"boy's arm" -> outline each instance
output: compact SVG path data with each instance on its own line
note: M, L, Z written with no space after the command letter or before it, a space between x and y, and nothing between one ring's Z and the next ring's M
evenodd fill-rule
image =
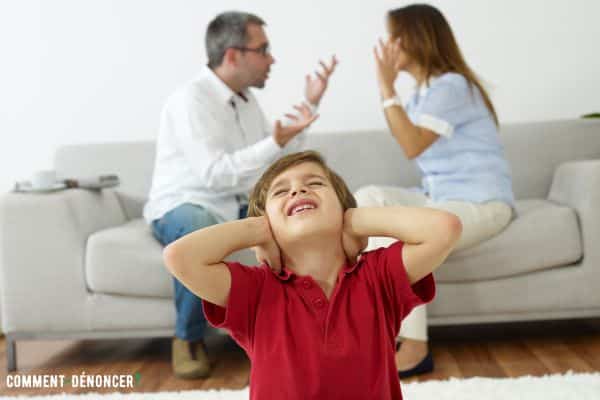
M265 217L250 217L241 220L215 225L199 230L187 235L168 245L163 252L163 257L168 270L181 282L196 295L209 302L222 307L226 306L231 286L231 274L228 267L222 262L226 257L235 251L267 243L271 237L270 227Z
M435 270L446 258L460 237L462 230L462 226L458 217L448 212L431 208L394 206L395 207L375 207L353 208L347 210L344 216L344 229L352 235L360 237L381 236L392 237L404 242L402 254L404 264L411 284L415 283Z

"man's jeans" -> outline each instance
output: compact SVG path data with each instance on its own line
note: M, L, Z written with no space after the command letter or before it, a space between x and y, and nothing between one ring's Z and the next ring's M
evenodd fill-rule
M153 233L157 240L164 246L192 232L218 223L217 219L209 212L200 206L186 203L179 206L165 214L162 218L152 221L152 227ZM206 325L206 320L203 312L201 300L175 278L173 278L175 291L176 319L175 337L189 341L197 341L203 338ZM246 216L247 207L243 206L240 210L240 218Z

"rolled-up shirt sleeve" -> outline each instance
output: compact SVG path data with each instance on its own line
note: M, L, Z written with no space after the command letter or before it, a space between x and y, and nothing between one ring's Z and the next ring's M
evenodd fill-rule
M297 135L284 146L281 152L280 156L283 156L297 152L303 151L305 149L306 137L307 134L304 130Z

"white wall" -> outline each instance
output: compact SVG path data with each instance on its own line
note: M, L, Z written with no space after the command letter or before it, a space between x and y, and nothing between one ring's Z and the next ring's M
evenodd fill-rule
M9 190L15 180L27 178L33 171L50 167L54 150L62 144L151 139L155 137L160 107L166 96L175 86L191 77L204 62L203 35L208 21L219 12L231 9L241 9L257 13L269 23L267 29L277 61L266 88L258 94L266 111L274 117L288 110L288 106L301 98L304 74L314 68L318 59L335 52L341 61L321 110L322 115L314 131L383 128L384 123L378 102L371 49L377 37L383 34L383 18L385 10L409 3L404 1L308 0L297 2L271 0L239 1L169 0L4 0L0 6L0 193ZM447 15L469 63L487 83L502 122L528 121L577 117L586 112L600 111L600 45L600 2L595 0L549 1L536 0L518 1L445 0L433 2Z

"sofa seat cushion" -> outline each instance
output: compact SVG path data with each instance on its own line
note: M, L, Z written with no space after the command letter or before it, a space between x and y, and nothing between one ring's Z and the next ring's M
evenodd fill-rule
M86 277L86 283L90 292L131 296L173 298L173 282L172 277L163 264L162 255L162 246L154 237L150 228L143 219L134 219L122 225L97 232L90 236L87 243L85 267ZM251 251L247 250L239 253L235 253L229 258L235 258L251 265L255 263L254 255Z
M545 269L572 265L582 258L583 254L580 230L576 213L573 209L542 199L517 200L516 207L518 216L500 233L482 244L452 253L441 267L435 273L436 280L440 283L453 283L488 280L521 275Z
M124 224L94 233L88 239L85 264L87 285L92 292L136 296L169 297L173 295L173 286L169 273L163 265L162 256L162 246L154 237L150 228L143 219L135 219Z
M453 253L436 272L436 280L441 283L446 282L450 283L487 280L525 274L543 269L573 264L582 257L582 248L577 217L572 209L549 201L533 199L516 201L518 217L501 233L480 245ZM164 266L162 258L162 247L152 234L150 227L141 219L135 219L122 225L97 232L88 238L85 269L87 285L92 292L130 296L157 297L169 298L173 296L172 278ZM247 250L234 254L230 258L249 265L255 264L252 252Z

